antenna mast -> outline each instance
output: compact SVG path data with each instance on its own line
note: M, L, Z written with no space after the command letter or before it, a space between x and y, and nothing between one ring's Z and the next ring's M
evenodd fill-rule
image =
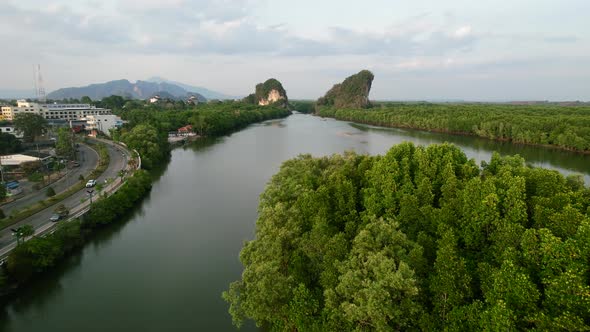
M36 99L39 99L38 87L37 80L37 72L36 67L37 66L33 65L33 77L34 91L34 95Z
M37 90L37 97L40 102L45 103L46 101L46 95L43 80L41 73L40 63L37 66L37 84L36 82Z

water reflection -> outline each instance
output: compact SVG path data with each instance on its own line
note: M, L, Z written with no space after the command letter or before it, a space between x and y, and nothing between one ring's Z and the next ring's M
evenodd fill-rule
M535 166L558 170L566 175L574 173L583 174L587 183L590 183L590 156L587 155L559 149L525 145L514 144L507 142L497 141L476 137L427 132L416 130L380 127L351 123L349 125L358 130L367 134L373 134L386 137L389 136L402 136L419 144L430 144L444 142L448 142L457 145L463 149L469 158L473 158L480 162L483 160L489 161L490 152L495 151L503 155L519 155L524 158L526 162Z
M516 145L482 139L408 130L373 127L299 114L283 120L275 120L252 126L226 137L214 139L201 139L172 151L171 162L160 170L149 197L122 222L98 232L88 246L21 292L0 310L0 330L21 331L43 331L85 330L90 326L97 331L127 331L131 330L154 331L180 330L233 331L227 305L220 296L230 282L239 278L242 271L238 256L244 242L253 237L259 196L266 184L284 161L303 153L321 156L352 150L362 154L383 154L394 144L406 141L424 145L433 143L450 142L462 148L470 158L489 161L492 151L508 154L519 154L533 164L551 167L563 172L574 171L589 174L589 156L563 151ZM256 330L251 322L242 331Z

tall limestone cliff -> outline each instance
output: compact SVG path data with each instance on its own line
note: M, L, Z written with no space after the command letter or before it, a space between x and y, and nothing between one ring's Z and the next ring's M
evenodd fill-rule
M256 85L255 93L248 96L243 100L246 102L264 106L271 104L284 107L288 107L288 98L285 90L282 85L277 79L271 78L264 82Z
M341 83L335 85L326 93L324 97L319 98L317 102L317 106L331 106L337 108L365 108L370 106L369 95L374 76L369 70L363 70L358 73L347 78Z

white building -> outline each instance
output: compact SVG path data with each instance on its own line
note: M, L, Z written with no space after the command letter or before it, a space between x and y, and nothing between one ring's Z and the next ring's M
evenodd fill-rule
M90 115L107 115L111 114L111 110L108 109L98 108L89 104L41 104L24 100L17 100L17 106L2 106L1 109L2 118L5 120L12 121L17 114L24 114L28 113L41 115L48 120L79 120Z
M38 161L42 160L41 158L20 154L14 154L12 155L8 155L0 156L1 164L5 166L19 166L23 163L27 162Z
M115 128L119 128L124 124L123 120L119 117L115 115L111 114L105 115L90 115L86 116L86 130L91 131L99 131L108 136L110 136L110 130Z
M17 138L21 138L23 137L22 133L18 133L13 126L0 126L0 132L4 133L8 133L13 135L17 137Z

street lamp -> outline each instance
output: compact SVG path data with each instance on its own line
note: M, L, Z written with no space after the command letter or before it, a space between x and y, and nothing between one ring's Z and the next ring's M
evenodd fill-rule
M89 193L90 201L90 205L92 205L92 198L94 190L92 189L88 190L87 191L88 195Z

